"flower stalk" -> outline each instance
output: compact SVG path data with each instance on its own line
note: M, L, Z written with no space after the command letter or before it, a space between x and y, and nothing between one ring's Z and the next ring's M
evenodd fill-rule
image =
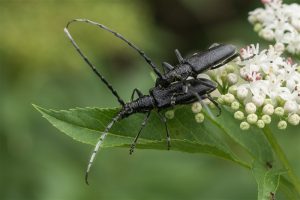
M269 142L273 149L275 153L281 162L284 167L287 171L288 176L295 187L295 188L300 196L300 182L290 163L287 158L281 147L277 141L273 134L268 126L265 126L263 130L264 133Z

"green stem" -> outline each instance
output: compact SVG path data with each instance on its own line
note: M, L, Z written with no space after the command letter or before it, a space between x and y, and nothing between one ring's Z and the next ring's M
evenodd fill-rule
M300 183L293 169L286 156L276 139L273 135L269 127L267 125L263 130L264 133L272 147L275 152L285 168L286 168L287 172L288 175L291 181L294 185L296 190L297 190L298 194L300 194Z

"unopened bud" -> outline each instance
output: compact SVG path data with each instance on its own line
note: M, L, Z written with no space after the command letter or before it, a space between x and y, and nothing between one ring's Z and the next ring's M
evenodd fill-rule
M203 113L198 113L195 115L195 119L197 123L202 123L204 121L204 117L205 118Z
M236 111L234 114L234 118L238 120L243 120L244 118L244 113L241 111Z
M246 113L251 114L251 113L255 113L256 111L256 107L254 103L251 102L246 104L245 109Z
M274 106L270 104L266 104L263 108L263 113L267 115L272 115L274 112Z
M275 108L275 109L274 113L278 116L280 116L280 117L284 115L284 111L283 107L279 107Z
M263 115L261 119L263 120L265 124L270 124L271 122L271 117L268 115Z
M191 108L193 113L197 113L201 112L202 108L202 106L200 102L196 102L192 104L192 108Z
M300 120L300 118L298 114L292 114L288 117L288 121L291 125L295 125L295 126L299 124Z
M224 102L228 104L231 104L235 99L234 95L233 95L229 93L228 93L224 95Z
M258 118L259 117L255 114L249 114L247 117L247 122L251 124L255 124L257 122Z
M265 126L265 124L263 120L258 120L256 123L257 127L260 128L264 128Z
M250 128L250 124L246 122L241 122L240 125L241 130L248 130Z
M173 119L175 115L175 114L174 110L169 110L165 112L165 117L168 119Z
M287 122L283 120L279 121L277 125L278 129L283 130L287 128Z
M240 103L237 101L235 101L231 103L231 108L234 110L238 110L240 106Z
M235 85L233 85L229 87L228 92L234 95L238 94L237 93L237 86Z

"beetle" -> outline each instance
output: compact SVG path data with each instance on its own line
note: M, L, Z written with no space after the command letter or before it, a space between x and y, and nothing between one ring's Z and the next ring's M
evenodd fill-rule
M186 58L183 58L180 52L176 48L175 53L179 62L177 65L173 66L167 62L163 62L162 66L165 72L163 75L158 68L150 58L138 47L123 36L115 31L109 28L102 24L86 19L74 19L69 21L66 27L68 29L69 25L75 22L82 22L90 24L98 27L102 29L111 33L126 43L140 54L150 66L156 75L158 76L156 80L156 86L166 87L175 81L180 81L185 80L189 77L193 77L196 78L198 74L202 73L207 70L211 69L215 69L222 66L231 61L240 55L237 51L236 47L230 44L220 44L216 43L210 46L208 50L201 52L194 53L193 55ZM207 84L204 81L203 84Z
M180 63L174 66L164 61L162 64L166 72L163 77L158 77L156 81L156 85L166 86L175 81L185 80L189 77L193 77L196 78L198 74L205 72L206 70L215 69L220 67L226 64L234 59L240 55L237 52L236 47L230 44L219 44L215 43L207 50L203 52L195 53L191 56L183 58L180 52L176 48L175 53L177 58Z
M121 105L121 109L106 127L99 139L91 155L87 168L85 178L86 184L88 184L88 176L96 155L107 135L109 131L115 123L136 113L145 113L146 115L140 129L133 142L130 149L130 154L132 154L136 145L138 139L143 129L147 123L150 115L153 110L156 108L161 119L165 124L167 140L167 148L170 149L170 136L165 117L159 112L163 109L171 107L175 105L189 104L197 101L201 101L206 98L213 102L216 106L218 104L210 95L211 92L217 88L216 84L208 79L203 78L197 79L191 79L183 81L179 81L171 83L167 87L155 86L149 90L149 94L145 95L136 88L133 91L130 102L126 103L121 98L112 86L96 68L79 47L72 37L67 28L68 26L64 30L66 34L77 51L86 63L108 88L116 98ZM139 98L134 99L135 94L137 94Z

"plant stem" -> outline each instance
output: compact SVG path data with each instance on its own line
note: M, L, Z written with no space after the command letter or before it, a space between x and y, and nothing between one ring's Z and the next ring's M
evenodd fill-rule
M286 156L276 139L273 135L269 127L267 125L263 130L264 133L267 138L273 149L277 155L279 159L282 163L286 170L288 170L287 173L291 181L294 185L294 186L297 191L299 195L300 193L300 183L293 169Z

